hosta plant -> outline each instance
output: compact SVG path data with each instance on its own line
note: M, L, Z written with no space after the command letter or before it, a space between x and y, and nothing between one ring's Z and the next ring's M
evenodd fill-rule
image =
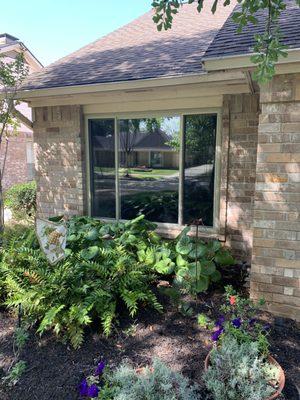
M210 283L219 281L221 278L220 266L230 265L234 264L235 261L228 250L223 248L220 242L215 240L206 243L190 236L188 234L190 227L186 227L178 237L175 249L177 254L176 259L176 276L175 283L188 292L193 294L197 294L207 290Z

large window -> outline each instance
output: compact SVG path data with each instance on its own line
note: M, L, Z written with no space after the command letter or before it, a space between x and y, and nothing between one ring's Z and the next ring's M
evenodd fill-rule
M169 223L182 225L191 223L195 219L202 218L206 226L213 226L214 216L216 140L217 114L191 114L191 115L167 117L124 119L88 119L89 134L91 211L92 216L102 218L131 219L143 214L151 221L161 223Z

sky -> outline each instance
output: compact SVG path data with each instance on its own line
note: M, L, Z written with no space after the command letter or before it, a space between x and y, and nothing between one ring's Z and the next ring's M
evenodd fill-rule
M0 0L0 33L8 33L20 39L43 65L47 65L118 28L150 10L152 0L10 0Z

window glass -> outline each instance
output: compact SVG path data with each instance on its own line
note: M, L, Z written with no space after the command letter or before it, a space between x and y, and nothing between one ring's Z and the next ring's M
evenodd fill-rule
M89 121L90 147L91 177L92 209L92 216L97 217L116 218L115 183L115 144L114 119L94 119Z
M183 223L188 224L197 219L202 218L205 226L213 226L214 193L215 159L216 135L217 117L214 113L207 115L193 115L185 116L184 121L184 141L185 145L184 152L184 185L183 208Z
M178 223L178 201L179 179L179 144L180 117L158 118L124 119L119 121L119 160L120 197L121 219L131 219L141 214L145 215L148 220L156 222Z

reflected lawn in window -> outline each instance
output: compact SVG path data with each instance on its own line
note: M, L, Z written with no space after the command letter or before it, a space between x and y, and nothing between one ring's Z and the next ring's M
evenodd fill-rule
M156 222L178 223L179 156L178 149L172 147L170 143L175 135L177 135L180 127L180 121L179 117L169 118L133 119L119 121L119 146L120 152L119 156L120 162L119 168L121 219L131 219L143 213L148 220Z

